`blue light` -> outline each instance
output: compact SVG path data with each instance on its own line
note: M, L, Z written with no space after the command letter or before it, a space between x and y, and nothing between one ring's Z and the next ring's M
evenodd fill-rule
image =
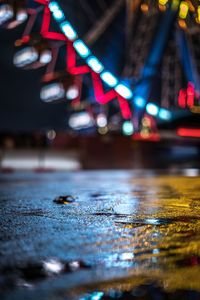
M104 68L102 64L100 62L95 56L92 56L87 59L87 63L91 68L94 72L99 73L101 73L102 72Z
M136 96L134 100L135 105L141 108L143 108L144 107L146 103L145 99L140 96Z
M133 134L134 132L134 127L132 122L130 121L125 121L122 126L122 128L123 134L129 136Z
M61 21L64 20L65 17L63 12L60 8L57 2L55 1L53 1L49 3L49 8L51 12L52 12L54 17L57 21Z
M58 21L60 21L64 20L64 15L62 11L61 10L57 10L53 12L53 14L54 18Z
M58 3L55 1L51 1L49 4L49 8L51 12L53 12L60 9Z
M162 108L159 110L159 118L168 121L166 120L170 120L172 117L171 112L166 109Z
M85 58L90 55L90 51L89 49L82 40L79 39L77 40L73 43L74 47L78 53L82 58Z
M79 299L82 300L99 300L103 297L104 293L102 292L94 292L90 294L88 294L85 296Z
M152 103L148 103L146 107L146 111L151 115L153 116L157 116L159 111L159 110L158 106Z
M105 83L111 87L112 87L116 86L118 81L117 80L110 72L106 71L102 73L101 74L100 76L101 78Z
M126 86L122 84L120 84L116 86L115 89L118 94L127 99L133 98L132 97L133 95L131 90Z
M70 23L66 21L66 22L61 23L61 29L67 38L72 41L73 39L74 41L77 37L77 34L75 30L73 28Z

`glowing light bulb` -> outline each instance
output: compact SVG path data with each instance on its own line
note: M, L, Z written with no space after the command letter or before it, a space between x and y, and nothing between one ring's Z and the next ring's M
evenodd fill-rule
M16 67L23 67L31 64L37 61L39 55L38 54L37 50L33 47L27 47L17 52L14 56L13 62Z
M122 128L123 134L129 136L133 134L134 132L134 127L132 122L130 121L125 121L122 126Z
M118 84L115 88L116 92L122 96L123 97L127 99L133 98L132 97L133 95L131 90L126 86L122 84Z
M52 52L49 50L45 50L41 53L40 58L40 63L44 64L48 64L52 59Z
M76 85L72 85L74 86L69 87L66 93L66 98L70 100L76 99L79 95L79 90L77 86Z
M40 96L41 100L45 102L50 102L61 99L64 97L65 91L63 85L60 83L53 83L46 86L45 86L41 89Z
M117 80L110 72L106 71L102 73L101 74L100 76L101 78L105 83L111 87L112 87L116 86L118 81Z
M77 38L77 34L76 32L70 23L66 21L66 22L61 23L61 29L67 38L72 41L76 39Z
M179 17L182 19L186 19L189 9L189 6L187 2L185 1L181 1L179 12Z
M157 116L159 111L159 110L158 106L152 103L148 103L146 107L146 111L151 115L153 116Z
M95 56L92 56L87 59L87 63L93 71L97 73L101 73L102 72L104 68L102 64L100 62Z
M96 122L98 127L106 127L107 125L107 119L105 115L106 114L100 113L97 117Z
M74 47L78 53L81 57L85 58L90 55L90 51L89 49L82 40L79 39L77 40L73 43Z

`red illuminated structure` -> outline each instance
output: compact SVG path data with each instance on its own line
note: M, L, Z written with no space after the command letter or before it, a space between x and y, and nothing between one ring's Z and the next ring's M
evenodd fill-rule
M113 89L106 92L104 90L103 84L99 74L95 73L88 65L84 63L83 65L79 66L76 65L77 59L77 54L73 46L73 43L63 34L59 32L55 32L50 30L51 16L51 12L48 6L49 1L43 0L33 0L40 4L44 5L44 10L42 23L40 31L41 36L47 40L60 41L66 43L66 71L70 74L75 76L79 75L89 74L91 75L92 83L94 91L94 95L97 102L101 104L106 104L115 99L119 100L118 101L122 116L125 119L132 119L132 113L128 102L125 98L120 95ZM28 42L30 37L30 32L34 22L36 18L36 16L39 11L38 9L32 9L28 11L31 15L28 21L22 40L24 44Z

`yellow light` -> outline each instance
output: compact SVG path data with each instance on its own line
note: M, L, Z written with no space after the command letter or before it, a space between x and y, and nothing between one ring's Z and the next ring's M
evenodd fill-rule
M187 0L189 6L189 10L194 13L195 12L195 8L191 1L189 0Z
M106 126L104 127L99 127L98 130L99 134L104 135L108 133L108 127Z
M147 11L148 13L149 8L148 4L144 4L146 3L142 4L141 3L141 8L142 12L146 13Z
M177 10L178 9L180 0L173 0L172 3L172 8L173 10Z
M189 6L187 2L186 1L182 1L180 5L179 16L181 19L186 19L189 9Z
M197 11L197 22L200 23L200 6L198 6Z
M186 24L185 20L181 19L179 19L178 24L179 22L179 26L183 29L186 29L187 28L187 24Z
M159 4L164 6L165 5L167 4L168 0L159 0Z
M162 5L159 4L159 10L162 11L166 11L166 6Z
M191 112L200 114L200 106L194 106L190 108Z

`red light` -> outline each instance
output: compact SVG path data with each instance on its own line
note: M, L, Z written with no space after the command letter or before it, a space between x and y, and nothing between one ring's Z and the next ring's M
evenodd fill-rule
M148 135L150 136L144 137L139 133L137 133L133 135L133 139L135 140L142 141L157 142L161 141L160 140L160 135L157 133L152 133Z
M185 108L186 106L186 91L183 89L182 88L179 92L178 100L178 104L181 108Z
M193 107L194 105L194 99L195 93L194 86L193 84L189 82L188 84L187 91L187 104L189 107Z
M189 137L200 138L200 129L184 128L179 128L177 131L177 135L183 137Z

